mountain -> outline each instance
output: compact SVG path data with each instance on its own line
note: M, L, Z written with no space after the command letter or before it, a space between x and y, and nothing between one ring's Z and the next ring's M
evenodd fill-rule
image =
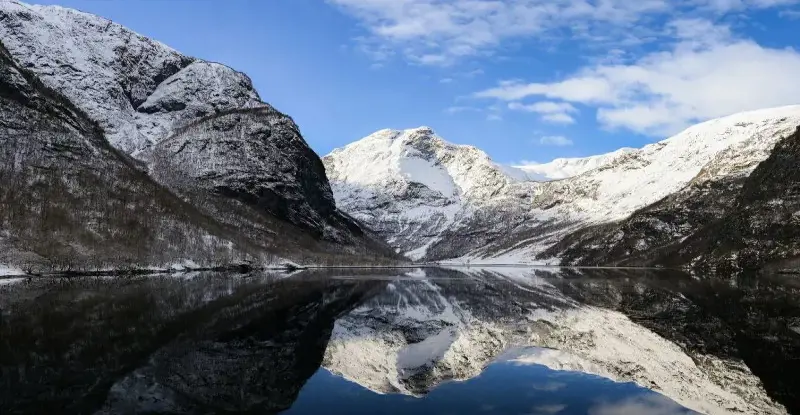
M800 160L800 126L795 132L779 141L768 158L759 164L749 176L728 177L691 185L655 204L636 212L623 221L605 226L587 228L568 236L550 251L562 250L560 256L570 262L634 265L674 265L691 264L697 268L713 269L731 272L768 265L775 270L782 268L797 268L800 257L800 176L796 168Z
M382 130L323 157L338 205L369 226L411 259L522 263L616 264L614 258L582 254L593 250L599 255L613 248L623 258L633 251L615 248L618 238L647 256L664 243L636 238L635 234L618 232L620 226L658 228L659 238L675 241L685 238L722 212L727 198L735 198L736 191L760 164L770 158L777 143L793 134L800 122L800 105L741 113L695 125L674 136L639 149L622 149L608 154L584 159L560 159L544 165L509 167L492 162L486 154L472 147L449 144L428 128L399 131ZM684 218L670 225L658 221L664 216L675 215Z
M37 78L17 65L0 43L0 148L0 216L0 238L0 261L33 268L41 265L68 270L79 264L101 268L129 263L168 264L179 259L190 258L200 263L246 260L252 252L247 246L230 249L231 233L158 185L134 167L133 161L110 146L103 136L102 130L81 111L64 98L40 83Z
M278 257L307 260L344 262L357 255L363 259L393 256L393 252L337 208L320 159L306 143L292 119L261 100L247 76L228 67L187 56L103 18L62 7L27 5L14 0L0 2L0 35L3 57L5 123L14 127L0 131L3 140L4 174L16 175L16 185L25 186L45 181L27 195L14 186L4 187L7 218L2 228L3 244L14 252L0 259L0 263L33 262L37 267L52 268L64 261L80 267L157 266L184 261L220 263L229 258L263 261ZM45 236L55 230L36 225L45 210L57 230L53 239Z
M405 131L383 130L341 149L335 150L323 159L338 206L370 227L391 244L414 259L426 258L426 250L438 242L443 234L453 226L463 222L471 207L494 201L504 195L504 189L514 184L514 180L504 174L501 167L491 161L487 155L474 147L453 145L436 136L430 128L421 127Z

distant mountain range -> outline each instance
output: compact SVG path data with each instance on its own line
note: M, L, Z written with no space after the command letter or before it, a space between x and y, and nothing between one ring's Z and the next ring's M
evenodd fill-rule
M289 260L324 264L405 260L492 263L689 266L733 270L764 267L792 268L800 257L800 189L798 181L800 106L759 110L708 121L665 140L637 149L624 148L609 154L520 167L497 164L478 148L448 143L427 127L399 131L382 130L320 158L306 144L294 121L262 100L247 76L224 65L190 57L103 18L70 9L0 1L0 182L0 265L3 269L56 270L216 265L244 262L260 264Z
M562 160L526 167L503 166L492 161L486 154L475 147L450 144L427 127L400 131L382 130L323 157L338 205L402 252L415 260L484 263L518 263L588 265L653 265L726 267L732 269L759 267L780 260L775 266L792 266L792 259L800 257L800 204L796 163L798 159L800 105L742 113L701 123L667 139L638 149L622 149L605 155Z

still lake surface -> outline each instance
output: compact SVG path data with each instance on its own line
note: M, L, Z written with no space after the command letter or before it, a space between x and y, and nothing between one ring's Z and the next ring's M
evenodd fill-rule
M783 276L702 277L666 270L495 268L341 270L238 274L195 273L127 278L100 277L0 280L0 414L32 413L131 414L141 413L362 414L655 414L726 413L765 414L800 413L800 280Z

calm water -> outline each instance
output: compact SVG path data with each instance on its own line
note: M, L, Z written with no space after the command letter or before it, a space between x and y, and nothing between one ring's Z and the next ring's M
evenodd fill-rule
M34 280L0 285L0 413L199 413L486 414L573 414L800 413L800 282L781 277L699 278L672 271L473 268L232 275L205 273L125 279L95 278Z

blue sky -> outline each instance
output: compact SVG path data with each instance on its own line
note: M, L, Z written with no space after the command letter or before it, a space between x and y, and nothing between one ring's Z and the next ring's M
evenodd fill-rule
M556 157L584 156L653 142L698 121L750 109L800 103L800 0L231 0L126 0L33 0L40 4L58 4L101 15L190 55L227 64L250 75L263 99L295 118L308 142L321 155L383 128L408 128L426 125L451 142L478 146L499 162L546 161Z

